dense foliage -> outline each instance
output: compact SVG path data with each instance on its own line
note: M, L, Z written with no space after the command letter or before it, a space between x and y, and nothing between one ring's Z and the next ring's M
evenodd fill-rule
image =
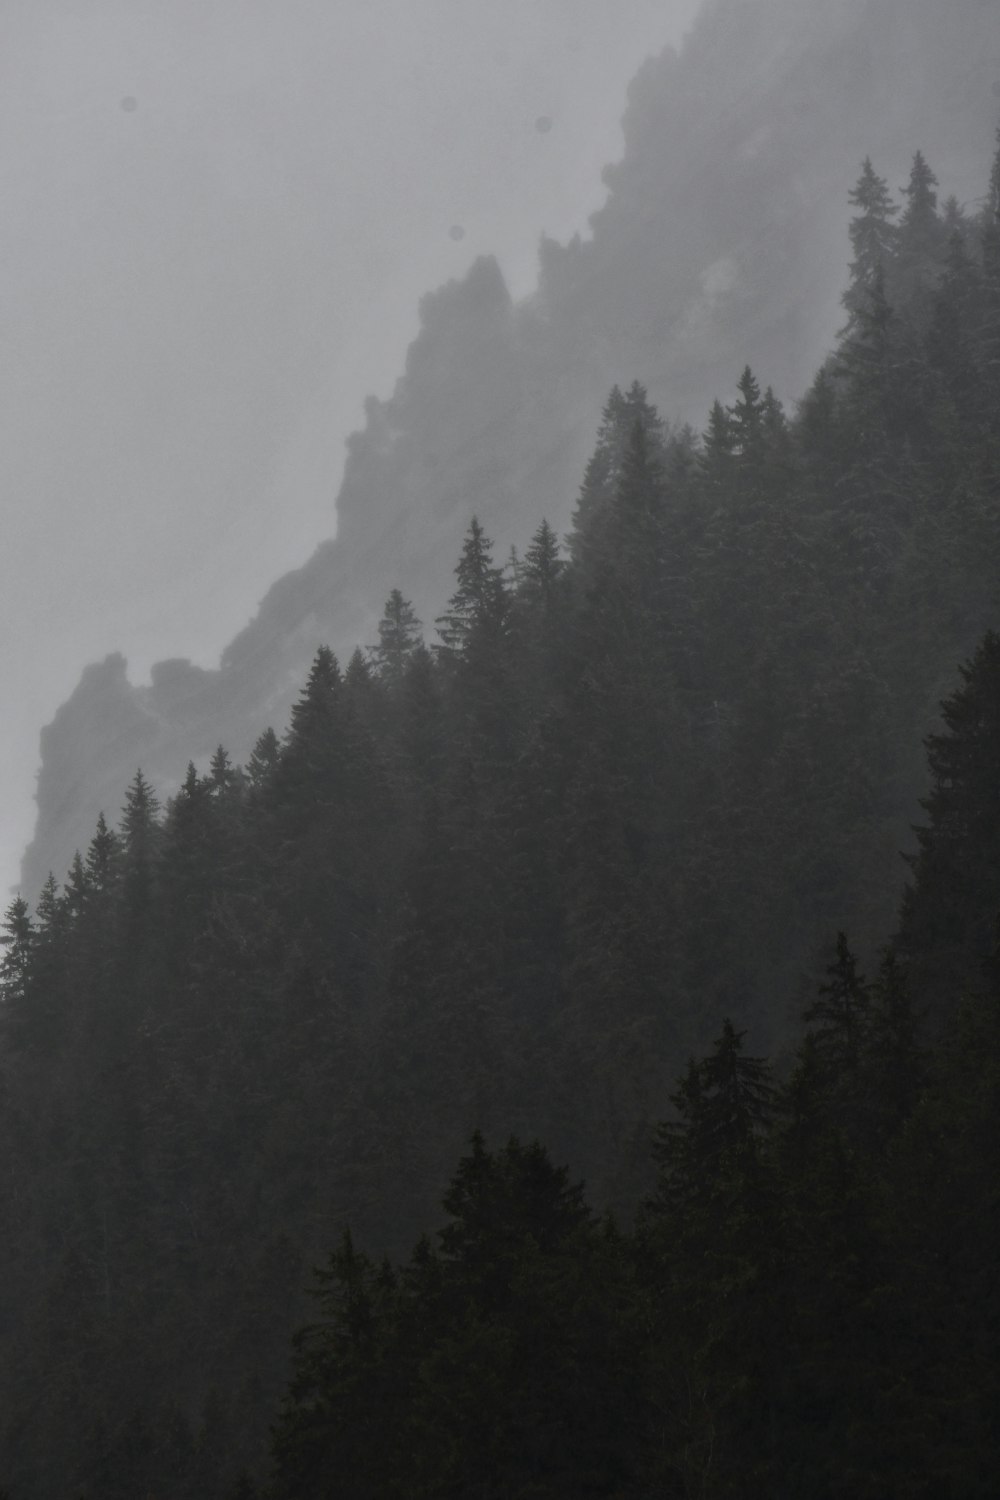
M165 809L137 771L117 829L103 820L61 886L51 878L34 913L18 898L5 915L0 1026L0 1474L16 1500L210 1497L268 1473L268 1427L293 1376L273 1437L273 1495L988 1495L991 1402L996 1405L996 965L989 967L1000 900L1000 642L987 632L1000 618L1000 156L979 218L936 202L934 174L918 154L901 213L869 162L853 195L852 262L841 341L791 421L749 368L702 433L668 430L639 386L610 394L564 555L547 524L505 565L473 519L433 647L399 592L389 598L376 642L342 666L321 647L284 737L265 731L246 765L193 766ZM868 960L896 922L900 860L923 781L918 744L930 728L931 789L896 936L869 984L841 928ZM318 1315L287 1354L310 1268L340 1241L318 1284ZM445 1196L449 1225L403 1262L477 1129ZM585 1173L600 1219L535 1140ZM400 1265L372 1263L357 1245L384 1247Z

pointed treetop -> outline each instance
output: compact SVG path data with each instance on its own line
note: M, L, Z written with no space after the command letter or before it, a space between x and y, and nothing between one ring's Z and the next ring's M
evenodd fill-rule
M310 739L315 732L320 732L327 727L340 696L342 681L337 659L329 647L322 645L318 649L311 666L305 688L291 711L291 721L287 737L290 745Z
M317 699L327 694L332 695L336 693L341 683L341 675L336 656L328 646L320 645L313 660L304 695Z
M804 1013L804 1020L811 1028L817 1048L836 1065L851 1067L857 1063L866 1032L870 1000L870 991L864 976L858 972L856 959L849 946L845 932L837 932L835 960L826 968L828 979L819 988L816 1000Z
M206 793L208 789L204 778L200 776L193 761L189 761L187 767L185 778L178 795L180 799L192 803L200 800Z
M34 923L26 900L19 893L5 909L0 927L0 942L9 948L17 944L27 942L34 931Z
M564 565L560 557L558 538L546 519L543 519L526 551L522 565L522 584L547 598Z
M852 250L852 259L849 266L850 282L841 300L853 319L871 291L876 279L895 258L899 247L899 231L893 220L899 212L898 205L892 201L886 181L876 174L870 158L865 158L861 176L849 196L849 202L859 211L851 221L849 231Z
M0 943L6 950L0 964L0 1002L12 1002L23 998L27 981L32 949L35 939L34 923L27 902L18 894L5 910L0 928Z
M139 767L127 789L123 811L123 827L127 833L132 823L147 824L155 818L159 810L159 801L151 785Z
M906 212L912 214L916 207L937 210L937 195L934 190L938 185L938 180L920 150L914 154L909 182L903 190L909 201Z
M421 624L411 604L398 588L392 590L386 602L378 628L379 642L372 649L372 655L379 677L391 684L398 684L413 653L422 642Z
M450 599L447 612L436 621L445 652L462 653L472 640L484 632L493 635L503 631L509 611L510 597L504 578L504 570L492 562L492 543L485 533L477 518L472 517L455 574L458 587Z
M876 173L870 157L866 157L859 179L849 194L850 205L860 211L851 222L850 231L852 245L865 270L873 269L878 260L886 261L894 251L896 243L891 221L899 214L899 205L893 201L886 180Z
M36 909L39 925L42 930L49 930L54 926L58 925L60 913L64 910L54 873L50 871L42 887Z
M730 429L736 448L744 457L752 455L759 445L763 421L763 406L760 386L748 364L744 369L738 385L739 396L734 405L729 408Z
M78 916L83 909L90 887L89 877L79 848L75 852L71 862L66 883L66 899L68 909L72 916Z
M225 748L220 743L212 757L210 765L210 778L213 790L218 796L224 796L233 790L239 783L240 773L233 765Z
M129 856L139 855L145 857L158 829L159 801L151 785L145 777L141 769L137 770L127 790L120 825L123 842Z
M85 867L87 889L100 893L107 892L113 884L118 873L121 855L121 842L116 832L109 828L103 810L98 817L95 833L88 848Z
M710 409L708 422L703 437L703 447L706 455L715 455L720 453L731 454L733 450L733 441L732 423L729 414L719 399L715 399Z
M938 215L937 179L920 151L914 156L910 179L904 191L907 201L900 226L900 243L905 262L920 267L922 262L933 262L942 247L943 233L941 221Z
M372 679L372 671L366 658L360 647L356 647L350 657L344 679L346 685L356 691L362 691L371 685Z
M246 766L247 779L254 790L258 790L271 778L280 759L280 744L273 728L268 727L257 739Z
M775 1093L767 1060L743 1055L744 1032L738 1032L727 1017L711 1054L700 1061L690 1060L676 1092L670 1097L678 1116L659 1125L653 1153L659 1167L658 1203L663 1207L710 1191L714 1180L736 1167L746 1167L756 1159L757 1142L772 1118Z

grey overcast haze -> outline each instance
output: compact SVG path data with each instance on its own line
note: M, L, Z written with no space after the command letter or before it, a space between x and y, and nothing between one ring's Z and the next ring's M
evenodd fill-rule
M346 436L361 423L365 394L388 395L418 324L419 296L493 253L515 297L531 292L540 234L567 240L604 200L601 166L619 157L626 86L644 58L681 39L699 4L691 0L273 0L3 0L0 60L0 169L3 191L1 484L5 509L0 603L3 613L0 878L10 885L32 826L38 734L89 662L120 649L138 683L157 659L180 656L211 666L273 581L333 533Z

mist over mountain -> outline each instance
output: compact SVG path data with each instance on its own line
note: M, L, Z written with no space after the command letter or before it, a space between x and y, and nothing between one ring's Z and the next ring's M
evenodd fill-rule
M998 110L1000 20L993 0L889 0L807 4L794 0L720 0L707 6L680 55L670 49L641 70L628 93L624 158L607 172L608 196L587 240L540 245L538 290L525 301L513 302L497 264L488 258L423 300L420 330L392 396L367 402L365 428L350 438L335 539L322 544L304 567L278 580L212 672L180 660L158 663L148 685L132 685L122 655L90 667L42 736L36 834L22 865L24 890L35 894L50 869L61 877L76 847L86 846L101 808L115 816L137 765L164 792L177 789L190 756L204 764L220 741L240 761L268 723L280 733L319 641L343 655L372 639L382 602L395 586L412 600L428 631L448 596L454 562L473 512L504 553L546 516L558 532L566 529L609 387L639 379L669 421L703 426L713 397L729 397L746 362L787 401L799 397L839 326L846 260L845 202L866 154L895 187L905 182L915 144L962 202L982 193Z

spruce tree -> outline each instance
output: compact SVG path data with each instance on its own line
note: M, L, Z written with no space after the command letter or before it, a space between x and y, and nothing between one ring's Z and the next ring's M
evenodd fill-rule
M535 533L525 554L521 570L521 592L526 593L546 608L550 606L557 583L566 566L560 555L558 540L547 520L543 519Z
M819 987L817 997L804 1013L804 1019L809 1028L819 1055L824 1059L833 1079L838 1080L857 1069L868 1032L870 993L864 976L858 973L856 958L849 948L844 932L837 932L835 959L827 967L827 981Z
M920 290L936 283L946 248L946 233L938 211L937 186L939 182L919 150L914 156L909 181L904 191L906 202L899 227L899 249L898 272L902 308L910 315L910 304Z
M666 437L665 427L654 406L649 402L646 389L636 380L624 396L617 386L613 388L603 413L595 450L587 466L568 541L571 557L579 572L581 585L585 589L591 586L597 571L608 562L607 525L624 476L627 454L634 443L637 426L642 429L649 451L657 460L662 459Z
M885 276L891 268L898 251L899 232L893 221L899 210L892 200L885 180L876 174L870 158L866 158L859 179L849 196L850 204L858 210L849 227L853 258L850 264L850 284L842 299L849 315L849 328L859 312L867 306L879 275Z
M703 435L700 459L700 481L707 500L716 506L728 499L735 469L734 455L735 439L730 415L720 401L716 400L711 407L708 425Z
M122 853L123 895L128 920L145 923L153 902L153 884L157 877L162 832L159 820L159 800L140 768L127 789L120 825Z
M495 643L505 630L508 622L510 602L503 569L492 562L492 544L477 519L472 517L456 570L457 588L449 600L447 610L437 621L442 644L437 651L460 659L476 645Z
M371 650L378 674L393 690L397 690L415 650L422 643L421 626L411 603L405 599L399 589L393 589L387 601L378 627L379 641Z
M85 863L87 888L99 897L106 898L115 890L119 879L122 854L121 840L115 831L109 828L103 811L98 817L95 833L88 848Z
M270 784L280 760L281 746L273 728L269 727L257 738L246 766L247 779L252 793L259 793Z
M727 1017L712 1052L698 1063L691 1059L676 1093L670 1097L678 1117L659 1126L653 1153L659 1169L658 1205L681 1205L711 1194L727 1177L745 1172L756 1159L758 1144L772 1118L774 1090L766 1060L743 1055L744 1032L738 1032Z
M896 946L902 959L910 964L916 1001L927 1008L932 1021L939 1026L952 1010L964 985L976 975L977 967L992 951L995 916L1000 909L1000 782L997 775L997 747L1000 743L1000 636L991 631L985 635L970 660L960 668L962 684L941 706L943 729L925 740L932 786L921 803L928 821L915 830L918 848L909 861L913 875L904 897Z
M234 766L226 749L220 743L213 754L210 764L209 776L214 794L218 800L225 801L232 797L238 790L241 778L239 770Z
M313 660L305 688L292 709L290 724L286 738L286 761L308 760L310 754L325 742L337 717L342 685L342 679L337 659L328 647L320 645Z
M759 458L763 434L764 413L760 386L750 367L746 365L738 384L739 396L734 405L728 409L729 430L736 452L743 461L750 463Z
M0 934L0 943L5 950L0 966L0 999L12 1016L21 1011L21 1020L27 997L32 954L36 939L35 925L27 902L19 895L12 900L4 912Z

